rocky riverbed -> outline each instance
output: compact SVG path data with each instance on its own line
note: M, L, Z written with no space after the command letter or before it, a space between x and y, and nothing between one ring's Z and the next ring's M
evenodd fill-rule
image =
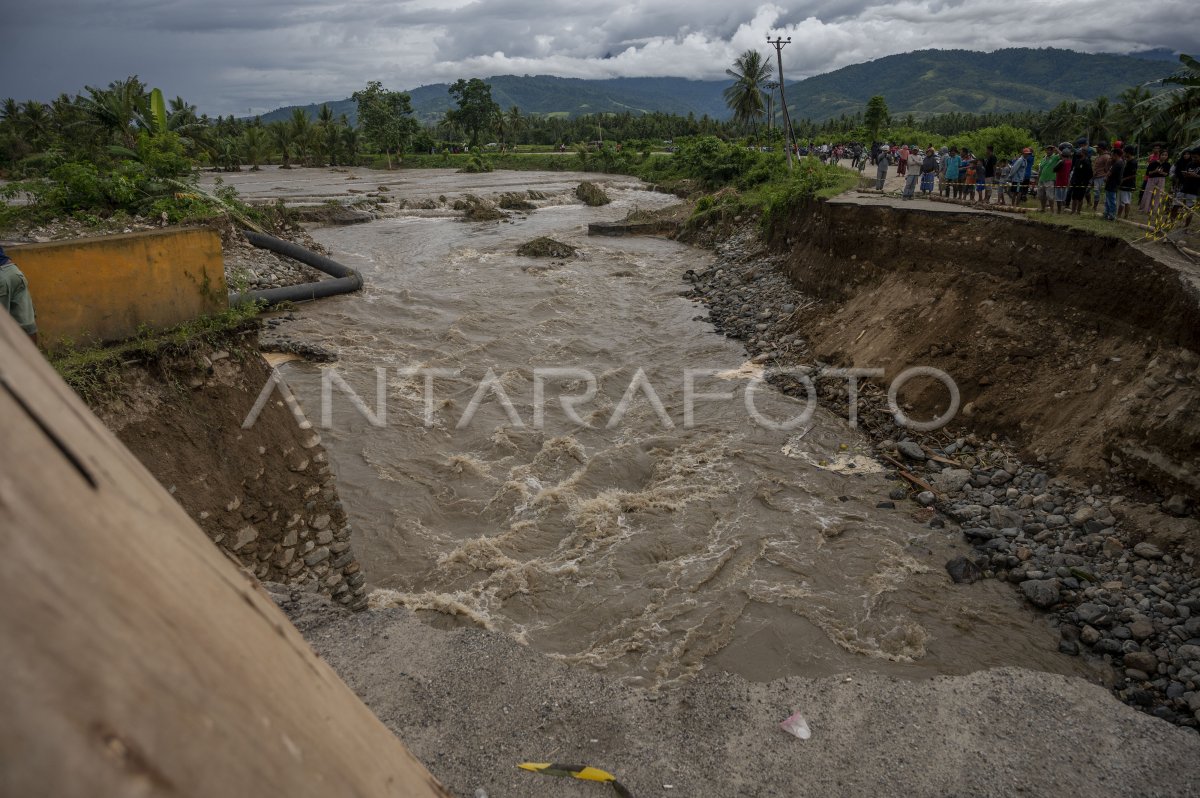
M1057 616L1063 653L1089 658L1116 697L1157 717L1194 729L1200 727L1200 579L1193 554L1166 550L1144 539L1146 507L1102 487L1055 476L1045 463L1023 463L1010 442L971 434L970 426L955 422L948 428L920 436L896 424L879 386L859 385L858 410L860 421L876 441L876 454L893 468L898 483L891 499L916 502L929 513L929 527L944 528L974 545L970 554L946 563L954 582L969 584L980 579L1008 580L1035 606ZM763 250L752 228L746 225L716 245L718 261L709 269L684 275L694 285L688 295L705 305L716 329L743 342L754 361L769 367L806 369L824 400L847 409L849 394L846 378L832 375L837 364L814 362L803 337L804 318L818 303L795 288L778 267L781 257ZM1184 517L1191 507L1183 495L1170 495L1150 512ZM806 389L798 382L784 377L775 380L785 392L800 394Z

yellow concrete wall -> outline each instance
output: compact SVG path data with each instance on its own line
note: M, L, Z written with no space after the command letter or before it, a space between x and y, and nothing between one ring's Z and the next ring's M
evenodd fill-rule
M111 342L131 337L144 325L153 329L171 328L205 314L216 313L228 307L220 237L208 229L182 229L131 233L112 236L6 247L6 252L26 275L35 307L40 338L45 347L67 340L80 344Z

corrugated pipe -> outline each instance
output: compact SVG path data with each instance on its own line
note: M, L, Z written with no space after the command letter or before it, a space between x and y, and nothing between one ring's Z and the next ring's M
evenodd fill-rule
M364 280L359 272L293 243L264 234L251 231L244 231L245 238L255 247L266 249L301 262L327 274L336 279L283 287L230 294L230 305L253 301L259 301L271 305L283 302L301 302L361 290Z

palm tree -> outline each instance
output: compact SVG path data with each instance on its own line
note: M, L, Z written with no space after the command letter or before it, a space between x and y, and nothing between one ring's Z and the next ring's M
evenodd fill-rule
M1087 138L1092 142L1107 141L1112 131L1113 114L1108 97L1102 96L1097 98L1094 104L1084 109L1083 118Z
M322 104L318 110L317 118L315 126L315 137L324 153L326 159L331 166L336 166L337 157L337 148L339 139L336 120L332 110L328 104Z
M120 143L129 148L135 147L138 126L146 127L150 113L148 93L144 84L134 75L125 80L111 82L106 90L87 86L88 97L80 96L79 103L91 125L105 133L119 137Z
M1160 82L1171 87L1139 103L1137 107L1145 111L1147 115L1138 132L1155 129L1161 126L1166 132L1169 140L1185 149L1200 147L1200 62L1193 56L1182 54L1179 56L1182 68Z
M52 134L52 119L47 106L40 102L31 99L21 105L20 112L14 121L18 131L24 142L35 152L39 152L43 150L46 143Z
M251 163L251 171L259 171L261 163L270 157L270 138L265 128L260 124L252 124L243 132L241 144L245 159Z
M748 126L764 114L764 85L770 73L770 65L757 50L747 50L735 60L732 69L726 69L726 74L735 80L722 94L727 105L732 110L735 122Z
M286 121L277 121L270 124L269 128L271 140L275 148L281 152L281 169L291 169L292 131L291 127Z
M308 162L308 150L310 146L313 129L307 113L302 108L294 108L288 122L290 129L292 143L296 151L298 158L302 165Z
M1118 131L1123 133L1130 133L1141 128L1149 115L1141 104L1153 95L1145 86L1133 86L1121 92L1116 113L1118 120Z
M526 120L522 116L518 106L512 105L507 114L507 127L512 137L514 146L516 145L521 133L526 127Z

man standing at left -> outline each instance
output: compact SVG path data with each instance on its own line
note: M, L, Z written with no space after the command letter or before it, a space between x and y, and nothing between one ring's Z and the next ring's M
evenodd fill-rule
M36 345L38 341L35 313L26 278L14 262L10 260L0 246L0 308L8 311Z

